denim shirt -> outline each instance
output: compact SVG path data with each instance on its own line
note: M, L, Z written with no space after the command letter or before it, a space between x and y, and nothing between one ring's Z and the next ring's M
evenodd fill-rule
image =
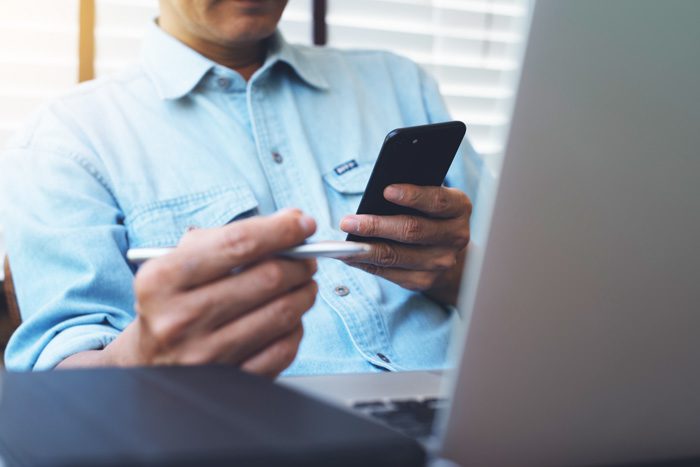
M120 74L86 83L41 109L11 141L0 159L0 220L7 229L7 246L23 321L6 349L6 365L11 370L49 369L76 352L106 347L134 318L133 269L124 258L127 248L173 246L190 226L208 228L287 207L298 207L316 219L319 228L312 240L342 240L346 235L338 229L340 218L355 211L385 135L394 128L450 120L434 80L411 61L389 53L374 51L344 51L287 44L278 32L271 38L266 61L247 83L238 73L212 62L152 25L145 39L139 63ZM302 374L434 368L444 366L449 335L457 316L452 310L426 297L332 259L321 259L316 277L320 289L315 305L304 317L305 334L296 359L286 374ZM481 162L466 139L446 181L474 198ZM355 161L351 170L333 170L349 161Z

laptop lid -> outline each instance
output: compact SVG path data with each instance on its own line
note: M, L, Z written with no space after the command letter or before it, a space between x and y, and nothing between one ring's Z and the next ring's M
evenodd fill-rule
M0 466L224 466L364 466L424 466L425 454L417 442L348 412L327 405L274 384L268 379L255 376L227 366L171 367L79 369L44 372L21 372L1 373L3 394L0 403Z
M461 307L467 326L458 376L454 381L452 411L446 418L442 455L466 465L591 465L662 461L700 457L700 195L700 63L698 59L700 3L694 0L541 0L536 3L487 244L477 246L467 280L476 281L464 286Z

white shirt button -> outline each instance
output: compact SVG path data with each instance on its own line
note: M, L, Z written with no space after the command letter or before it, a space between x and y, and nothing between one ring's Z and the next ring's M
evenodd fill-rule
M224 89L228 88L230 84L230 80L227 78L222 77L217 79L217 83L220 88Z
M336 295L341 296L339 297L347 296L350 292L349 288L343 285L342 285L335 287L334 291Z

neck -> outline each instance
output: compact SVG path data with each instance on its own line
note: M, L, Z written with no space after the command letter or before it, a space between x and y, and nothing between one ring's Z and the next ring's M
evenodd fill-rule
M247 81L263 64L266 52L266 40L223 45L188 33L166 19L160 17L158 24L163 30L171 35L202 55L219 64L236 71Z

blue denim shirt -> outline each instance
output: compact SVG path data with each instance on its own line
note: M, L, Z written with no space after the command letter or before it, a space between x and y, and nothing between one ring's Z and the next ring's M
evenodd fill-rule
M134 318L133 269L124 258L128 247L174 246L189 226L207 228L286 207L298 207L315 217L319 228L313 240L345 239L338 227L341 217L354 213L386 133L394 128L450 120L434 81L412 61L381 51L348 51L288 45L278 33L272 39L266 62L248 82L235 72L205 58L153 25L146 36L139 64L118 75L86 83L40 110L4 151L0 168L1 221L6 225L8 250L24 322L12 338L6 351L6 366L12 370L49 369L71 354L108 345ZM317 304L304 317L305 334L296 360L286 373L297 374L436 368L444 365L448 339L457 314L424 296L331 259L319 260ZM475 197L480 160L466 140L446 182ZM358 167L338 172L333 169L353 159ZM349 295L336 294L337 286L348 287Z

